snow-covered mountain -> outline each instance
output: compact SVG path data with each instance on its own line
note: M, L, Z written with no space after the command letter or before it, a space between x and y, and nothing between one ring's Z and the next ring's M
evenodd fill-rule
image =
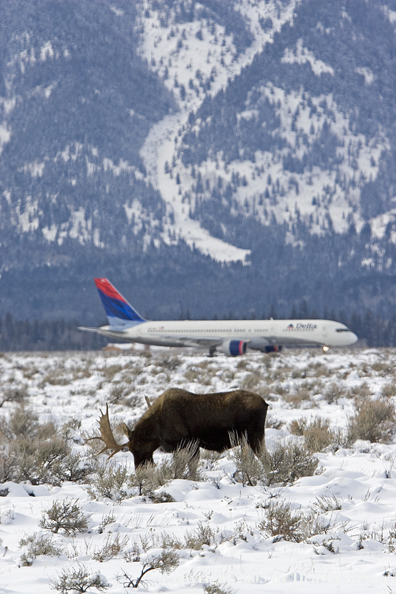
M99 0L93 5L70 0L2 0L0 31L0 298L3 310L29 315L71 317L82 302L82 315L92 317L90 276L106 274L142 299L152 315L179 315L186 307L196 315L254 310L259 315L273 304L284 311L303 298L317 308L371 307L389 316L395 303L394 276L396 272L395 63L396 0L316 2L312 0L173 0ZM76 296L89 286L84 298Z

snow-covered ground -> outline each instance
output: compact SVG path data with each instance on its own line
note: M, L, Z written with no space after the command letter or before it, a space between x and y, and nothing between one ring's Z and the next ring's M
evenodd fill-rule
M396 488L396 442L393 434L387 443L372 443L367 440L347 441L345 437L358 408L370 402L395 405L395 349L331 351L327 354L311 349L286 351L280 355L249 354L242 358L213 357L171 351L103 353L1 354L0 365L0 594L44 594L61 590L59 583L63 576L70 587L72 571L91 577L113 594L131 591L146 562L160 566L145 575L138 588L153 592L236 594L259 592L332 593L395 592ZM308 434L299 437L297 428L311 427L315 418L328 428L329 444L311 451L309 460L318 458L317 470L293 482L270 480L264 474L249 481L237 469L239 448L217 457L202 453L198 480L174 479L142 496L128 479L135 473L130 452L120 452L100 469L77 480L54 481L34 485L26 480L4 480L18 468L39 483L35 465L47 443L67 440L74 454L80 456L80 466L93 464L92 449L84 440L96 432L99 412L108 402L112 426L123 420L131 426L146 408L145 396L154 399L172 385L196 392L211 392L242 388L262 394L270 405L265 440L272 455L280 445L308 445ZM49 530L49 513L55 503L75 505L87 525L73 535ZM111 468L114 476L107 498L104 494L103 468ZM275 524L282 515L296 521L288 533ZM170 559L179 563L168 573L159 571ZM156 452L155 459L158 467L172 456ZM29 443L42 444L28 456L23 457ZM47 456L45 464L44 475L53 462Z

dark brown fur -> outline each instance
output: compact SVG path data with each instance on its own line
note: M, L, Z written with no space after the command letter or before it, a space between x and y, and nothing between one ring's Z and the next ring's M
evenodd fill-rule
M153 461L153 452L160 447L167 452L171 452L192 442L196 445L196 454L199 455L199 447L220 452L235 446L232 434L238 439L245 435L247 441L256 455L265 447L264 436L265 421L268 405L259 395L243 390L238 390L231 392L204 394L194 394L182 389L172 388L165 391L150 407L137 422L133 430L123 426L129 438L128 446L134 457L135 467Z

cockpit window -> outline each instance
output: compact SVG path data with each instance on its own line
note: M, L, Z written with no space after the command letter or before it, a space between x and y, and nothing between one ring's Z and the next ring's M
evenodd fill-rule
M336 332L350 332L350 329L345 327L346 328L338 328L337 327Z

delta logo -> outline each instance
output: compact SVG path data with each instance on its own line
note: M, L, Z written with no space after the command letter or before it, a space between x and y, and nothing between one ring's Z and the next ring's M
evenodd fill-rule
M316 324L308 323L302 323L298 322L295 326L291 323L288 325L284 331L312 331L316 330L317 326Z

